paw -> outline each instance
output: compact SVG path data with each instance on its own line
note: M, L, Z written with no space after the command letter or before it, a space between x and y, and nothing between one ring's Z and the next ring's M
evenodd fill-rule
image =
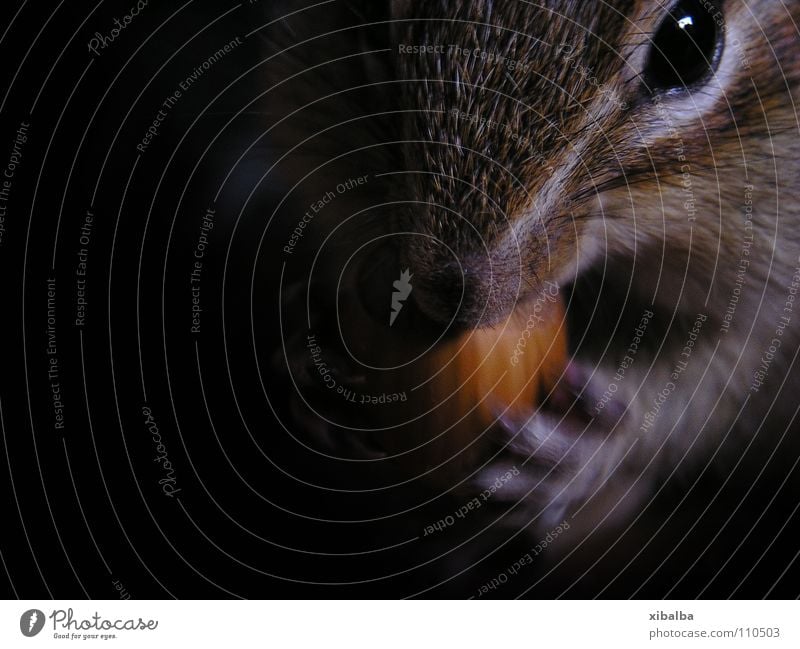
M551 526L563 521L580 503L591 495L607 473L607 461L616 445L608 439L608 431L578 408L574 397L565 408L556 408L552 405L522 411L508 408L496 410L492 437L496 450L494 458L477 473L472 486L488 499L508 510L501 523L517 527L531 524Z

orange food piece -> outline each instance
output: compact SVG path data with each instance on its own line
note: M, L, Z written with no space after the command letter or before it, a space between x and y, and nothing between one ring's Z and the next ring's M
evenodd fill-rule
M518 415L530 415L560 377L567 358L565 326L560 299L537 305L536 318L531 308L519 307L504 323L463 333L453 338L437 341L411 327L387 328L366 318L349 319L348 332L343 332L351 352L358 360L370 366L365 383L356 390L356 400L367 394L368 403L358 407L374 430L374 442L394 458L388 462L405 479L421 477L449 484L485 459L492 427L499 414L507 410Z

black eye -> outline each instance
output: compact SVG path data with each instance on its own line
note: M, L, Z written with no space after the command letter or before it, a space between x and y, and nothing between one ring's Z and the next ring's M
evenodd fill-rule
M712 71L718 60L721 49L722 31L722 14L716 2L705 0L680 0L674 6L658 28L652 41L651 48L645 71L645 80L651 91L665 90L673 88L686 88L707 76Z

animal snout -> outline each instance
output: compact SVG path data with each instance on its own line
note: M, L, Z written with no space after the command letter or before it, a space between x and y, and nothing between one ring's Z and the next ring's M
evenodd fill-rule
M449 324L458 329L466 329L493 324L503 319L512 310L521 293L521 277L519 272L503 272L501 267L490 259L467 258L427 266L429 271L415 273L416 284L412 297L420 311L433 321L444 325Z

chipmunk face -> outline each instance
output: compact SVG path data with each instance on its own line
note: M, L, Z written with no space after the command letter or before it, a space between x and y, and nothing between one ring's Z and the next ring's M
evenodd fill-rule
M417 281L416 301L431 318L471 326L496 322L547 279L567 280L598 260L618 253L648 254L705 243L718 250L719 218L699 219L700 213L719 214L724 197L712 189L725 165L742 164L742 134L764 133L764 105L759 106L754 77L768 97L777 93L775 67L785 66L796 41L784 3L759 2L758 21L750 13L753 4L732 0L614 0L595 2L564 0L504 3L428 1L396 4L397 67L406 84L408 158L411 200L405 212L407 229L417 234L405 255ZM680 183L689 176L701 193L688 204ZM748 155L759 156L748 140ZM761 30L773 28L767 40Z
M796 415L792 398L800 383L795 360L800 338L795 298L800 270L800 142L796 106L800 105L800 0L391 0L394 68L385 84L383 58L363 67L368 78L342 83L324 68L314 71L327 96L344 97L347 85L393 89L379 115L396 114L405 124L400 134L391 119L387 131L348 133L348 142L334 141L337 153L359 143L357 164L397 171L409 184L399 187L399 223L374 214L350 245L392 234L401 259L381 248L366 259L347 298L378 305L374 321L385 323L391 277L412 276L406 307L416 304L431 320L465 329L507 321L524 321L526 329L508 358L509 369L525 354L526 334L547 323L566 333L564 369L549 394L532 397L529 411L510 415L503 399L474 398L497 418L487 436L500 448L475 475L472 485L482 490L514 466L525 469L493 499L512 504L517 515L490 522L544 534L567 516L589 536L626 519L653 496L655 485L716 462L728 476L728 457L741 458L756 437L769 448ZM310 132L318 135L374 107L343 103L339 114L321 116ZM431 334L415 308L404 308L399 324ZM566 307L538 317L543 294L556 300L556 286ZM482 363L478 378L490 380L485 367L503 369L505 356L497 363ZM336 157L325 148L312 168ZM368 40L363 52L378 52L385 46ZM458 376L450 361L442 364L442 375ZM339 228L339 214L331 210L330 229ZM312 107L316 91L297 104ZM752 463L761 478L760 455Z

